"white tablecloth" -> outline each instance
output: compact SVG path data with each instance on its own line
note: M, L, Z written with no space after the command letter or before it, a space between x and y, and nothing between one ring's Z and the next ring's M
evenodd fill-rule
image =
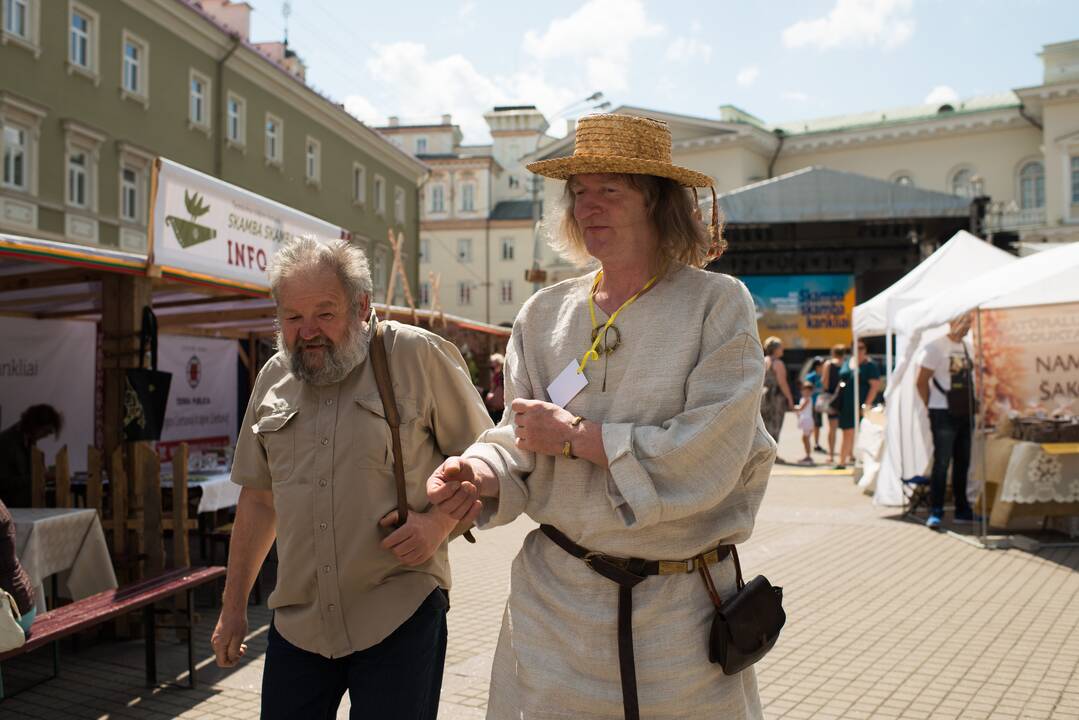
M220 471L197 471L189 473L188 484L189 493L197 487L201 492L197 513L205 513L236 506L240 495L241 487L231 482L231 475L228 470ZM172 487L172 482L171 476L162 476L162 487Z
M1023 503L1046 502L1079 502L1079 453L1057 454L1046 453L1039 443L1028 442L1018 442L1012 450L1001 491L1001 501Z
M96 511L91 509L29 508L10 508L16 530L16 555L35 587L35 603L39 613L45 610L43 581L50 576L59 572L60 594L75 600L117 587L117 582L101 525Z

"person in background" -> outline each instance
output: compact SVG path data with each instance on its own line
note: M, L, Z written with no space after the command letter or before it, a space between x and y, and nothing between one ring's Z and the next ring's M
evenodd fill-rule
M761 399L761 414L768 432L778 444L779 437L786 412L795 407L788 381L786 367L782 360L783 352L782 342L778 337L772 336L766 339L763 344L765 372L763 385L764 389ZM776 463L784 463L778 457Z
M815 423L813 407L814 385L809 380L802 382L801 391L801 398L796 408L798 416L798 424L802 434L802 439L805 455L797 464L810 466L814 465L811 454L812 450L811 439L814 431L818 429Z
M853 464L854 434L856 412L860 418L864 411L873 406L881 390L880 370L873 361L867 357L867 350L864 341L858 340L856 357L843 364L839 374L841 384L845 383L839 416L839 427L842 431L841 453L837 469L844 469L847 464ZM855 406L856 399L853 391L855 362L858 369L858 407Z
M916 386L918 393L928 410L933 441L933 462L930 483L930 514L926 524L931 529L939 529L942 522L948 467L952 465L952 483L955 508L954 517L956 522L969 523L975 520L966 492L970 460L972 431L970 422L973 408L971 397L973 363L971 359L973 352L967 334L972 324L968 315L951 321L948 334L930 342L921 350L915 361L918 371Z
M36 613L33 597L33 586L27 574L21 565L16 555L16 531L13 519L6 505L0 500L0 588L10 594L14 598L21 616L18 621L24 632L28 633Z
M32 502L31 452L37 442L51 435L59 436L63 426L63 417L53 406L45 404L29 406L22 414L19 420L0 434L0 499L9 507L30 507Z
M822 372L824 364L824 358L817 356L812 359L808 372L804 379L812 384L814 389L811 404L814 423L813 442L813 449L818 452L825 452L824 448L820 446L820 433L823 422L823 413L819 411L816 406L822 389Z
M830 401L835 395L839 387L840 379L839 375L847 353L846 345L838 344L832 347L829 359L822 365L821 376L822 392L827 394L829 402L825 410L828 424L828 464L834 464L837 433L839 426L839 412Z
M504 356L498 352L490 356L491 378L490 389L485 396L485 404L493 422L497 425L501 420L504 410L504 377L503 373L504 361Z

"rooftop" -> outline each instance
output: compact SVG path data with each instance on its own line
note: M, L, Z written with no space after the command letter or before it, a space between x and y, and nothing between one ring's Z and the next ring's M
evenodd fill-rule
M999 93L975 97L952 103L925 104L880 110L875 110L830 117L810 119L774 124L771 129L780 130L789 135L799 135L856 129L938 119L965 114L1020 107L1021 102L1014 92L1008 91Z

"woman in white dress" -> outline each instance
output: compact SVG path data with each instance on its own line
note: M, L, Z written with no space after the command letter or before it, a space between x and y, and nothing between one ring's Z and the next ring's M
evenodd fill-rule
M599 269L541 290L528 300L517 317L505 360L506 411L499 426L483 434L460 458L449 458L427 483L430 500L456 519L478 515L480 528L506 524L524 512L542 526L528 535L513 565L510 591L492 673L488 718L759 718L762 713L753 668L729 677L708 660L707 638L714 610L697 567L703 561L723 598L735 589L735 571L726 546L749 539L775 455L775 445L763 426L759 406L764 369L751 296L739 280L700 269L723 248L716 216L704 227L690 187L712 187L708 177L670 163L671 137L664 123L624 115L595 115L578 122L574 156L530 164L532 172L567 181L558 248L573 261L598 263Z

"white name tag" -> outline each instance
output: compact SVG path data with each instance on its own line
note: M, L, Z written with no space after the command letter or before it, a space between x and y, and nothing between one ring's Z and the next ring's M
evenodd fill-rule
M579 362L573 359L569 364L550 385L547 390L551 402L562 407L566 406L588 383L586 376L578 372Z

